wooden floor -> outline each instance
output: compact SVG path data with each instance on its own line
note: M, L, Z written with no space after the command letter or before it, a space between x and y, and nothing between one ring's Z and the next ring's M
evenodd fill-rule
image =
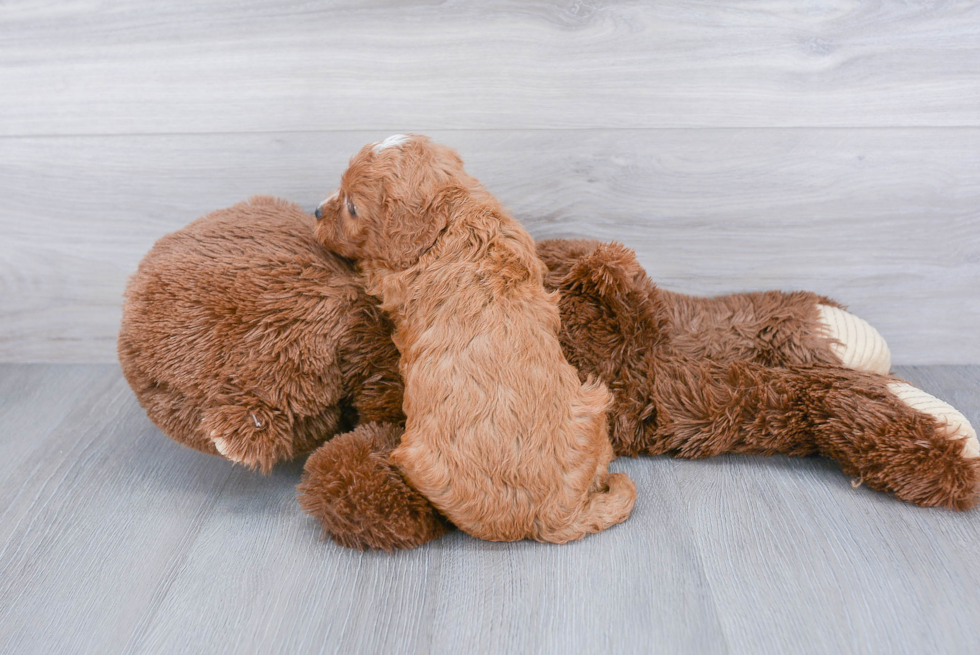
M484 543L457 533L414 551L392 554L350 551L321 540L316 525L299 509L294 496L301 464L283 466L267 478L172 443L148 422L117 368L111 365L2 365L0 377L0 653L393 653L397 652L594 653L977 653L980 649L980 513L917 508L852 484L828 460L730 457L695 462L661 458L619 460L613 467L628 472L638 484L637 508L626 524L566 546ZM975 425L980 423L980 366L903 368L898 374L959 407Z

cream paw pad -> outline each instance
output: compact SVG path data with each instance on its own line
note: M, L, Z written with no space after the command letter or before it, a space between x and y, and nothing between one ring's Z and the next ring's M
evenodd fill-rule
M884 339L875 328L866 321L844 310L826 305L818 305L820 315L819 319L824 327L825 335L837 341L831 345L831 349L840 359L843 366L851 369L872 372L884 375L889 373L891 365L890 351Z
M221 437L214 437L215 431L212 431L211 438L214 445L221 455L237 463L242 463L242 458L232 453L230 445L226 439Z
M962 454L964 458L974 458L980 456L980 444L975 430L963 414L947 403L922 390L903 382L889 383L888 388L892 393L909 406L918 411L932 415L939 423L947 425L947 436L951 439L965 439Z

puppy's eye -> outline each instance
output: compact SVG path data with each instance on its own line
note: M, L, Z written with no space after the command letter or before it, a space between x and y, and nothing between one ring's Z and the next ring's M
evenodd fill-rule
M356 212L356 207L350 199L346 199L346 207L348 212L351 217L356 217L357 213Z

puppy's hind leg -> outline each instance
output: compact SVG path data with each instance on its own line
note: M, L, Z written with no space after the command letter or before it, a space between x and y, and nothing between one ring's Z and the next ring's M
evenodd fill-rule
M547 517L540 517L536 524L538 529L534 539L558 544L580 539L588 534L597 533L624 521L631 513L636 497L635 483L624 473L609 474L608 466L615 455L608 435L606 410L612 398L605 386L591 379L582 386L581 406L577 408L580 429L575 446L568 452L574 456L566 462L566 496L553 508L554 513ZM578 454L581 460L572 453L580 447Z
M612 397L605 385L595 380L587 380L581 389L580 404L575 411L579 429L576 446L589 454L577 463L574 458L568 462L568 472L575 471L585 475L581 479L573 474L566 474L566 482L571 482L568 491L576 496L579 506L569 522L567 514L564 521L555 521L544 528L541 540L557 543L580 539L588 534L600 532L627 519L635 502L636 490L634 482L624 473L609 474L608 467L614 456L612 445L609 439L606 413L611 403Z

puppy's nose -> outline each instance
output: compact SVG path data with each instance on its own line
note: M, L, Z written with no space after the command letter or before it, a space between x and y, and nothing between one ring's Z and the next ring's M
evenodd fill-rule
M320 220L322 217L322 211L320 206L318 206L315 211L314 214L317 220Z

